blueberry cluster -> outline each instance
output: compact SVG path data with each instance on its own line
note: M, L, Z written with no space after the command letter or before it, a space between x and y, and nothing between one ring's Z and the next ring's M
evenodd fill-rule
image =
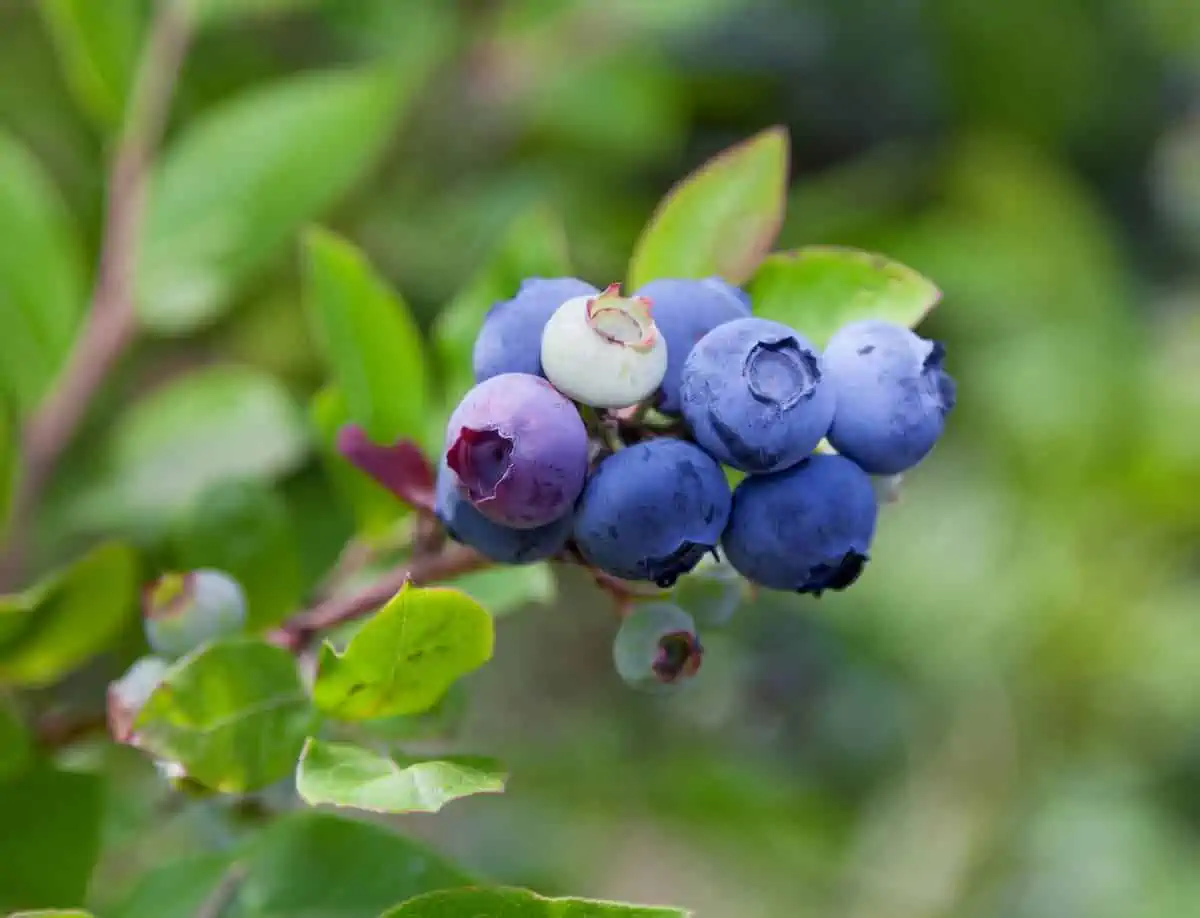
M943 348L898 325L872 320L849 323L833 336L822 354L796 329L752 315L747 295L721 280L656 280L625 298L616 285L602 291L574 278L525 280L513 298L493 305L479 332L472 355L476 382L449 419L437 480L436 513L452 537L499 563L529 563L569 552L610 577L668 587L721 547L737 573L763 587L818 595L852 585L864 567L875 528L877 507L871 476L893 476L917 464L936 443L955 398L954 384L943 368ZM667 683L694 672L701 654L693 623L675 607L652 604L627 619L614 652L623 675L630 668ZM735 490L729 487L729 469L745 474Z

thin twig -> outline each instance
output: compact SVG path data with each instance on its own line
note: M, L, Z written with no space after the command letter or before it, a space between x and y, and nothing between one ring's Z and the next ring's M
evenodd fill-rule
M401 589L406 582L421 584L450 578L488 566L492 563L477 552L456 544L449 544L442 552L414 560L389 572L373 583L350 595L331 598L294 617L270 635L272 642L295 651L303 649L318 632L361 617L385 603Z
M148 167L165 129L176 82L184 60L191 32L186 0L161 0L150 30L127 106L125 120L109 174L106 216L95 285L83 327L54 389L31 417L23 433L21 475L9 530L10 544L0 563L0 586L20 578L31 527L42 494L97 390L136 334L135 281L139 238L144 215Z

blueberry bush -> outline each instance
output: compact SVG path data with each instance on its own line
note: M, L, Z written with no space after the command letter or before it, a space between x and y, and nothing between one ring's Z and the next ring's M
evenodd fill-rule
M1161 65L1200 96L1200 78L1150 7L1108 3L1124 25L1027 0L987 12L987 42L955 3L881 13L841 3L371 0L0 0L0 913L111 918L603 918L673 916L1192 916L1199 903L1197 582L1195 235L1200 148L1192 123L1164 113L1151 144L1146 110ZM1154 179L1131 213L1149 222L1140 251L1113 228L1138 167ZM1131 75L1093 111L1105 71L1094 62L1122 59ZM884 97L865 92L842 68L877 75ZM1163 300L1138 314L1134 280ZM918 78L936 60L940 94ZM1023 39L1035 19L1048 47Z

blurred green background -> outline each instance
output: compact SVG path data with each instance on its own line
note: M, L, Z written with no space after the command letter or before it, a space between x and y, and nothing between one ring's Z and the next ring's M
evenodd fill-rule
M1194 918L1200 910L1200 6L1190 0L332 0L275 1L202 32L183 73L169 139L239 93L306 71L381 59L403 70L402 91L388 100L383 152L319 216L365 249L426 327L477 276L501 236L549 211L562 216L577 274L598 285L621 279L637 233L669 186L717 151L777 122L792 133L792 193L780 247L832 242L882 251L931 277L946 294L922 332L945 340L960 396L946 442L904 482L900 501L885 508L871 566L853 590L819 600L763 595L708 641L705 668L693 690L665 700L631 694L611 670L612 615L578 571L556 572L558 591L499 623L497 659L469 681L461 743L509 762L510 791L396 823L484 877L544 891L688 906L701 918L918 918ZM36 560L43 567L70 557L99 534L127 534L153 559L173 558L172 515L213 483L246 475L274 486L232 531L288 531L296 547L265 585L285 605L320 579L357 523L316 453L305 407L326 377L300 307L295 246L287 240L215 307L183 277L163 280L162 314L97 402L37 521ZM65 300L83 302L99 239L105 170L147 3L109 0L82 37L54 13L89 3L0 1L0 199L22 168L57 189L63 226L73 226L77 276L45 278ZM88 896L103 917L150 867L227 841L232 828L169 796L151 766L126 750L87 745L73 753L107 778L103 850ZM136 634L121 653L56 692L92 695L136 653ZM336 151L366 129L336 122L313 141ZM16 328L0 330L6 373L22 378ZM71 68L72 41L101 49ZM281 150L302 171L312 149ZM435 430L446 404L428 409ZM208 179L227 181L221 160Z

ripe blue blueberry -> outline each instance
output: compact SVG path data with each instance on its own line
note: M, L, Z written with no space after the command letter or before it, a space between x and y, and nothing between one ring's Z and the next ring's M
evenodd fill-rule
M921 338L906 327L876 320L865 320L844 326L831 338L824 354L826 374L836 394L836 408L828 439L835 449L873 475L894 475L914 466L929 453L943 431L945 419L955 404L955 383L943 368L944 350L941 344Z
M676 688L696 674L702 662L703 652L692 617L677 606L662 602L637 603L622 621L613 643L614 665L620 677L632 687L648 692L661 692Z
M833 455L815 455L796 466L775 474L747 477L736 487L729 523L722 541L728 560L744 577L767 588L820 595L826 589L841 590L854 583L865 565L876 522L877 508L871 478L849 459Z
M667 345L653 320L649 302L641 297L624 298L620 295L619 286L614 284L598 295L577 297L564 303L548 321L543 332L541 358L545 375L559 390L582 404L600 408L622 408L637 404L655 392L662 381L668 362Z
M143 624L147 642L154 652L170 658L186 655L205 642L234 634L244 627L246 616L246 601L241 587L236 580L220 570L201 569L185 573L166 573L145 591L143 599Z
M821 359L811 344L799 332L777 322L754 317L725 322L706 334L693 348L684 365L681 384L682 412L697 442L719 461L749 473L769 473L790 467L808 456L830 429L835 401L833 390L824 377Z
M480 513L460 491L456 476L443 462L438 472L434 512L452 539L473 549L495 562L502 564L527 564L550 558L561 551L571 534L574 519L569 513L541 527L516 529L497 524Z
M576 511L574 536L578 549L592 565L622 579L651 581L665 588L671 586L679 576L694 568L703 556L717 545L729 514L731 494L721 467L705 452L689 442L660 437L625 448L602 460L585 488Z
M693 346L712 329L726 322L750 316L749 300L743 292L714 276L703 280L662 279L649 282L637 291L636 295L647 298L651 303L651 314L667 346L667 366L659 391L657 408L664 413L680 414L680 380L684 364Z
M459 487L479 511L494 522L513 528L537 528L567 515L582 490L588 467L588 434L576 407L541 377L513 373L494 376L469 391L452 415L447 429L446 463L457 477Z
M473 353L473 369L477 383L504 373L541 374L541 340L545 323L564 302L578 296L596 295L596 287L574 278L532 278L523 281L514 297L494 304L486 315L475 342Z

